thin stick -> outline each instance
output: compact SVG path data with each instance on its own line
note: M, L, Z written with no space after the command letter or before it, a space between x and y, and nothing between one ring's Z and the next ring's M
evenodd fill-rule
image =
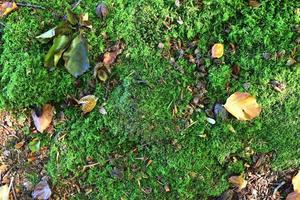
M78 0L77 2L73 4L72 9L73 10L77 7L78 7L82 0Z
M9 187L9 191L12 189L13 195L15 200L17 200L15 192L13 188L12 188L13 186L14 177L12 177L10 181Z
M47 9L45 7L41 6L28 3L17 3L17 6L23 7L27 7L39 9L44 9L42 10Z
M285 184L285 181L281 182L274 190L273 195L274 200L276 198L276 194L279 189Z

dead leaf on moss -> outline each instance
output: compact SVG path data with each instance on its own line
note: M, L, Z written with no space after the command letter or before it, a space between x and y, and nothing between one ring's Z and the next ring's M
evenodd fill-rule
M294 178L293 176L292 182L295 193L296 192L300 193L300 172L299 170L297 174Z
M293 192L289 194L288 195L286 199L287 200L300 200L300 193L296 192Z
M42 133L44 130L48 128L52 121L54 114L54 107L52 105L48 104L47 104L43 106L41 113L37 113L36 111L32 111L32 118L34 122L34 124L37 130Z
M24 146L25 142L24 140L20 142L15 145L16 150L17 149L20 149Z
M212 54L212 58L221 58L223 56L224 52L224 45L220 43L217 43L213 45L211 52Z
M247 93L237 92L236 92L230 96L227 100L225 106L224 104L225 109L239 120L245 121L246 120L250 120L260 115L261 110L261 106L257 104L255 97L254 97Z
M90 112L95 108L98 98L96 96L92 95L88 95L82 98L78 101L78 104L81 104L81 109L84 113L85 114Z
M32 197L35 199L39 199L43 200L45 199L49 199L52 193L48 183L46 182L48 181L43 180L41 181L36 185L34 190L32 194Z
M255 0L249 0L249 6L254 8L258 8L260 5L261 4L257 1Z
M18 8L17 4L14 2L4 2L2 3L0 2L1 3L0 8L0 18L1 18L7 15Z
M285 90L286 86L285 84L276 80L273 80L269 82L269 83L274 90L281 93L282 92Z
M247 185L247 181L244 179L244 175L243 174L239 176L232 176L229 178L229 182L234 186L238 188L240 190L244 189L244 187L245 189Z

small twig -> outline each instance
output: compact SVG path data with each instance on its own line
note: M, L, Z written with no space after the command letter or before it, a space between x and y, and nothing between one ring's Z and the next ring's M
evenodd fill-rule
M78 7L82 0L78 0L77 2L72 5L72 10L73 10L77 7Z
M47 9L45 7L41 6L28 3L17 3L17 6L22 7L27 7L39 9L44 9L42 10Z
M15 192L13 188L13 184L14 178L13 176L10 181L9 187L8 191L12 190L14 198L14 200L17 200Z
M89 165L85 165L82 170L83 173L87 168L91 168L95 166L102 164L98 162L98 163L91 164Z
M281 182L274 190L273 195L274 200L276 198L276 194L279 189L285 184L285 181Z

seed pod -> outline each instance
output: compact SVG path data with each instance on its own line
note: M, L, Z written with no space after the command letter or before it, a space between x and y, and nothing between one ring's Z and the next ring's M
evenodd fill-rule
M109 12L106 5L102 2L98 4L96 8L96 15L100 18L105 18L109 13Z

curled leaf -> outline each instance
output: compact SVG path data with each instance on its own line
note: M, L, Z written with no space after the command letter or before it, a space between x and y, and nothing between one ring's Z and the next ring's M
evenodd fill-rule
M294 178L293 176L292 182L295 193L296 192L300 193L300 170Z
M56 66L60 59L63 53L66 49L67 48L70 41L71 40L70 37L69 37L65 35L61 35L57 37L53 40L53 44L52 46L48 52L45 57L45 66L49 68Z
M52 193L48 183L46 182L48 181L43 180L41 181L36 185L34 190L32 194L32 196L34 199L45 200L49 199L51 195L51 193Z
M232 176L229 178L229 182L234 186L238 188L240 189L238 190L242 190L242 189L246 188L247 184L247 182L244 178L243 174L239 176Z
M221 58L223 56L224 52L224 45L220 43L217 43L213 45L211 52L212 54L212 58Z
M84 113L85 114L90 112L95 108L98 98L96 96L92 95L88 95L82 98L78 101L78 104L81 104L81 109Z
M35 126L38 131L42 133L44 130L48 128L48 127L51 123L53 118L54 112L54 107L51 105L49 104L47 104L43 106L41 113L37 113L37 111L32 111L32 116L34 123Z
M36 37L36 40L37 38L40 42L45 43L49 42L55 35L56 33L55 34L56 30L55 32L56 27L54 28L53 28L47 31Z
M4 185L0 187L0 200L9 200L9 189L8 185Z
M0 6L0 18L1 18L7 15L18 8L17 4L14 2L3 2Z
M300 193L296 192L293 192L289 194L288 195L286 199L287 200L300 200Z
M250 120L260 115L261 110L261 106L257 104L255 97L254 97L247 93L236 92L230 96L227 100L225 106L224 104L225 109L239 120Z
M88 56L88 46L86 40L79 34L78 36L74 38L70 46L66 52L64 54L65 66L69 73L70 73L76 78L84 73L90 68Z

